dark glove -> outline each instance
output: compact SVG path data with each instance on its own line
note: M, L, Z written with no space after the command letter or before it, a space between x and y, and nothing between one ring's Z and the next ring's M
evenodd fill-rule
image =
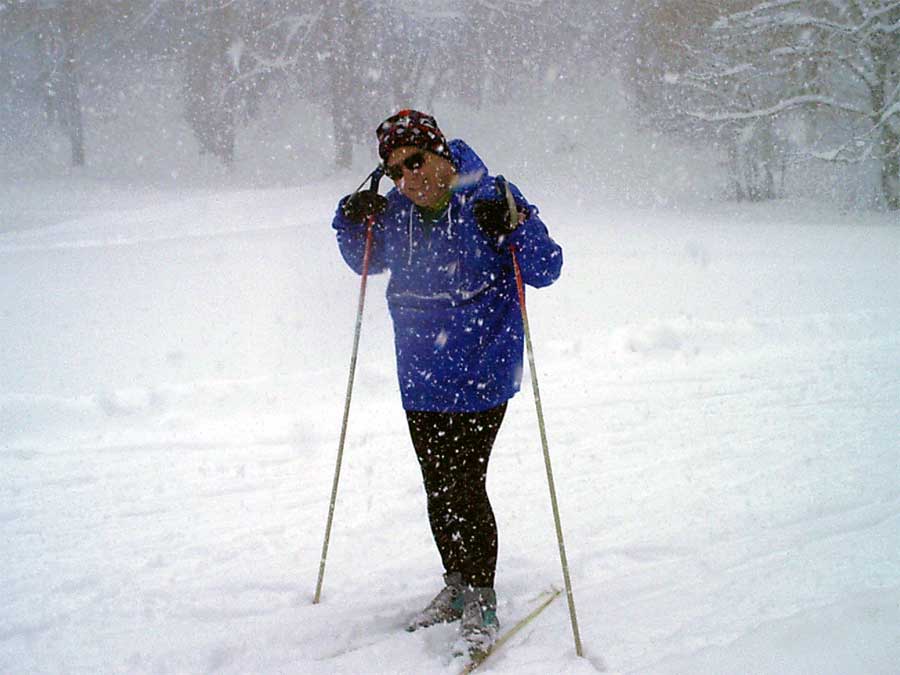
M371 216L375 217L382 213L388 206L388 199L373 190L361 190L346 197L343 201L341 209L343 217L355 223L363 223L367 218Z
M520 211L515 225L510 223L510 208L506 199L497 199L495 200L478 200L473 205L473 212L477 223L486 236L492 239L498 239L502 236L508 235L516 229L523 219Z

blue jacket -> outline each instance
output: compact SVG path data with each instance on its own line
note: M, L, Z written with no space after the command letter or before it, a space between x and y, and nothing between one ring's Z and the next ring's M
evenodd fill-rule
M372 274L391 271L386 295L394 326L397 367L403 406L406 410L452 412L482 411L504 403L520 389L523 365L523 326L509 244L514 245L524 282L537 288L549 285L558 278L562 263L562 249L552 240L535 207L510 183L517 204L527 215L525 221L501 243L486 238L475 221L472 206L475 201L502 197L482 160L460 139L448 143L459 178L446 214L429 228L423 227L421 215L413 203L394 188L387 194L388 208L379 217L375 227L369 269ZM350 222L343 216L340 202L333 223L341 253L349 266L361 275L365 245L365 225Z

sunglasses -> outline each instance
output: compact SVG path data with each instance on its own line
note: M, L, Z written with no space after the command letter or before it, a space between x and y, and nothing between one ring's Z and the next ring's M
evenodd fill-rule
M399 181L403 176L403 167L410 171L417 171L423 166L426 160L424 153L420 151L408 156L398 164L384 165L385 174L394 181Z

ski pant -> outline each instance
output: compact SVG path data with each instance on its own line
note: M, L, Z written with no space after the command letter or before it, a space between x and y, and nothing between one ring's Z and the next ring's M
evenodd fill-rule
M472 413L447 413L416 411L406 411L411 437L423 475L430 524L446 573L459 572L465 584L474 587L493 588L497 557L497 532L496 523L486 490L486 477L491 450L506 410L507 403L485 411Z

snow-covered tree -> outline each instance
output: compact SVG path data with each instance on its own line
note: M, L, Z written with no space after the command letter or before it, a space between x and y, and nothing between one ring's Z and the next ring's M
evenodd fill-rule
M725 158L731 194L737 199L761 200L776 197L784 169L784 142L777 138L777 128L771 119L713 118L700 113L734 105L748 105L764 96L768 83L761 79L752 86L739 83L739 72L730 67L736 58L745 56L749 46L740 44L723 31L714 28L727 11L733 11L753 4L747 0L732 2L726 7L711 0L654 0L636 7L623 71L625 82L641 123L719 148Z
M900 210L900 0L769 0L722 16L713 24L707 47L695 53L694 65L671 79L672 87L684 97L680 112L698 122L722 128L739 128L745 137L760 139L760 147L773 146L774 128L786 119L802 117L821 126L809 141L808 153L823 160L861 164L876 162L880 168L880 190L887 207Z
M42 116L49 127L61 129L70 142L72 166L82 166L85 162L84 128L80 90L80 61L85 49L82 26L88 24L92 9L71 0L36 0L2 5L0 15L0 40L27 57L17 62L12 56L12 49L2 59L6 74L11 80L7 96L39 99ZM25 61L28 66L22 67L21 61Z
M183 91L186 117L203 151L215 155L228 165L234 161L236 137L239 127L255 116L273 84L297 63L293 54L296 31L302 27L306 13L297 3L281 1L251 2L244 0L204 0L185 4L181 26L184 36L184 44L175 48L184 63Z
M188 118L203 148L229 162L233 159L237 132L241 123L252 118L264 101L282 102L291 96L311 98L322 102L332 118L336 165L343 167L351 165L354 142L369 126L371 84L377 48L372 9L368 0L340 0L324 3L302 0L205 0L186 5L185 36L187 48L182 50L185 64L185 98Z

